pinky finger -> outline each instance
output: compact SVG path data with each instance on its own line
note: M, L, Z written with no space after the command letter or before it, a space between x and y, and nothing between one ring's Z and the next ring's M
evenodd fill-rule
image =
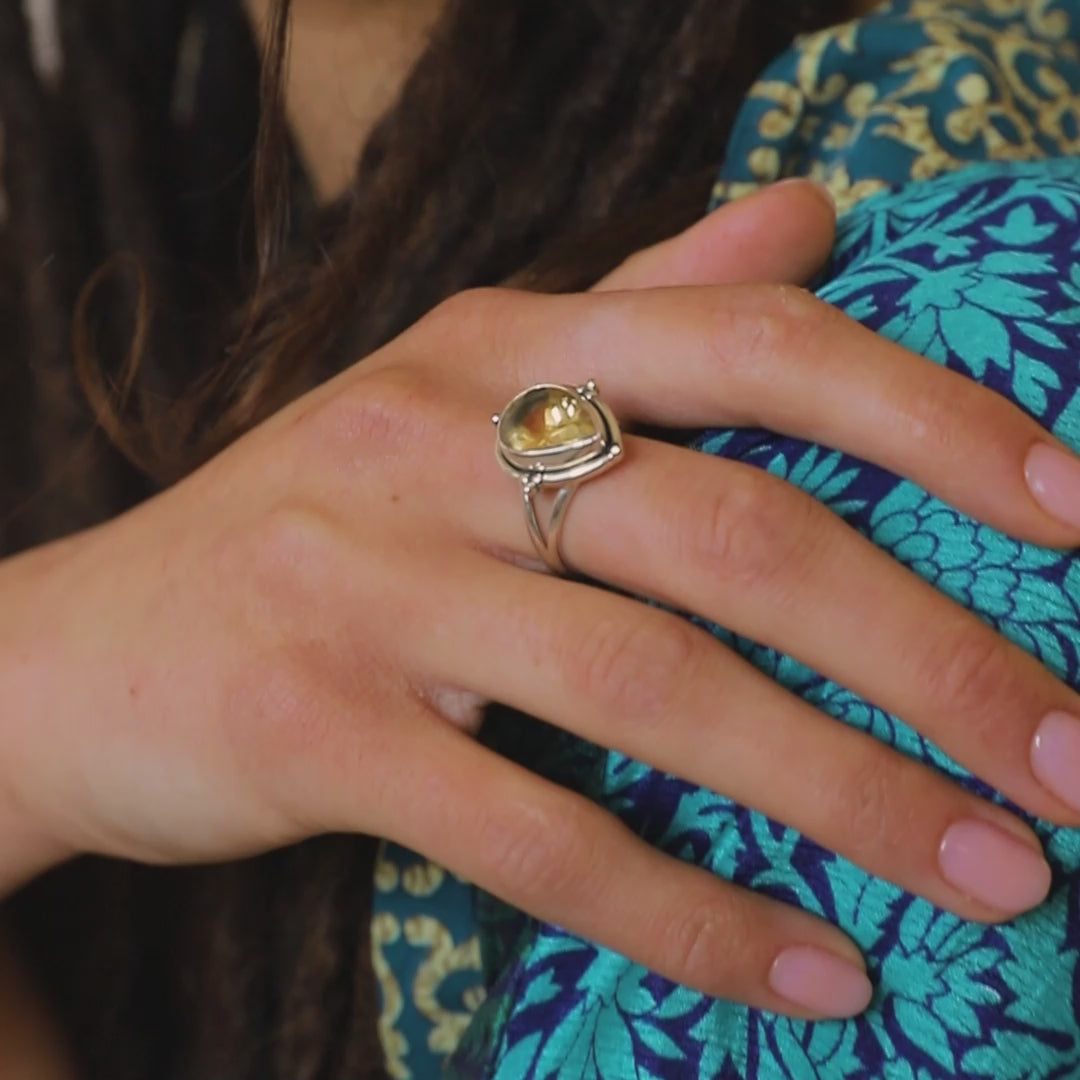
M429 725L410 750L411 792L417 792L392 814L394 839L417 850L530 914L619 952L655 972L713 996L802 1018L838 1018L858 1014L867 1007L873 991L855 945L825 922L788 905L761 897L653 849L602 808L501 758L451 728Z

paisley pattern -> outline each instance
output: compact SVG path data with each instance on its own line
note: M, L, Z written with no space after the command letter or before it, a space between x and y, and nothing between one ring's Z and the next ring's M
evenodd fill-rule
M1001 927L968 923L862 871L799 834L735 803L617 754L592 750L577 784L656 846L740 884L813 911L844 929L863 949L877 992L866 1014L847 1022L805 1023L703 997L553 926L518 917L517 936L503 952L501 976L453 1059L453 1076L502 1080L619 1080L678 1077L724 1080L1045 1080L1080 1076L1080 832L1034 822L1056 873L1051 897L1041 908ZM842 221L833 275L819 294L875 330L989 385L1019 403L1070 445L1080 447L1080 159L980 166L867 203ZM1020 543L972 521L906 480L838 452L758 430L719 430L700 434L694 447L759 466L811 492L894 557L973 610L1074 685L1080 685L1080 563L1069 554ZM766 673L840 721L860 728L986 795L986 787L899 720L782 654L712 626L713 631Z
M740 195L785 176L808 175L827 184L842 211L873 194L987 160L1030 160L1080 153L1080 51L1074 30L1077 14L1074 0L895 0L868 18L805 36L772 64L752 88L734 131L723 173L716 190L717 201Z
M381 1007L379 1031L389 1076L394 1080L425 1080L438 1075L443 1060L456 1046L471 1017L486 995L470 887L429 861L396 845L384 844L380 850L375 869L375 890L371 934L374 970L380 987Z

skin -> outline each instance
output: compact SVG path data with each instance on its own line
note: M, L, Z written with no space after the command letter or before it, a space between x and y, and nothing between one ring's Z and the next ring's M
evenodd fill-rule
M318 196L327 202L344 191L350 180L357 154L378 118L391 104L407 74L425 46L428 33L443 6L442 0L295 0L293 11L292 36L286 93L288 113L302 159ZM243 0L258 34L262 34L272 0Z
M83 851L163 863L229 859L326 831L355 830L397 838L541 917L563 924L703 991L799 1016L826 1015L777 995L768 976L784 949L810 946L861 969L857 950L832 927L654 852L595 807L488 754L469 739L481 702L499 699L745 801L798 828L871 870L970 918L995 921L1017 913L974 900L941 876L940 838L956 821L987 821L1034 853L1038 841L1016 818L811 710L678 619L626 599L538 573L510 480L494 467L488 417L528 383L596 378L621 419L669 425L760 424L841 447L909 476L970 514L1025 540L1073 547L1080 532L1045 513L1023 480L1029 449L1055 442L1024 415L991 393L874 337L787 283L807 281L832 246L833 210L813 185L795 181L730 207L628 262L589 295L553 298L484 291L455 298L363 364L297 402L175 489L104 527L0 565L0 894ZM806 498L763 474L630 435L625 466L591 482L568 516L563 549L570 564L600 580L698 612L791 653L907 719L1026 809L1066 825L1080 816L1039 785L1027 760L1036 724L1054 708L1080 713L1078 698L1025 655L900 568ZM33 1061L43 1077L71 1075L53 1031L11 963L0 963L0 989L28 1015L21 1045L0 1038L0 1060ZM329 160L317 168L327 196L343 181ZM328 139L312 135L306 144L313 164ZM289 103L302 126L304 93Z
M1 565L0 772L6 791L0 838L9 887L65 856L87 851L162 863L232 858L328 830L373 832L412 846L533 913L600 941L677 980L717 995L799 1015L817 1015L780 998L767 984L771 961L795 943L859 961L836 929L652 851L600 810L479 748L468 736L470 715L443 703L496 698L750 802L881 875L969 918L994 921L1016 914L972 900L945 881L935 859L944 832L955 821L989 821L1034 853L1037 840L1017 819L865 737L823 718L681 619L628 599L537 573L511 481L494 466L489 417L527 383L594 375L623 419L675 426L759 424L842 447L908 475L976 517L1036 543L1075 546L1080 533L1043 512L1023 482L1028 450L1054 441L1021 412L990 391L880 339L791 285L708 283L805 277L831 245L832 209L812 185L797 181L725 210L624 267L592 294L549 298L496 290L459 295L367 361L296 402L174 489L108 525ZM564 550L572 565L602 580L673 602L789 651L903 716L1029 810L1065 824L1080 820L1033 778L1025 750L1040 719L1055 708L1080 713L1078 698L1028 656L897 565L808 497L758 471L631 435L625 465L590 483L567 517ZM805 765L774 783L783 754ZM677 377L657 357L680 357Z

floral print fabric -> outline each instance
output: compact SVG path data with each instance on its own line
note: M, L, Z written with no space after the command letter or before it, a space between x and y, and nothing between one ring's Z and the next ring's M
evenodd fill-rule
M512 1080L619 1080L678 1077L726 1080L1046 1080L1080 1077L1080 912L1080 833L1035 822L1056 873L1052 894L1044 906L1004 927L968 923L864 872L793 831L727 799L614 753L593 750L591 765L578 771L578 784L656 846L758 892L796 904L842 927L862 948L877 991L865 1015L847 1022L803 1023L708 998L670 983L558 928L519 918L514 940L501 928L501 977L455 1057L454 1075ZM833 274L820 295L881 333L992 387L1030 411L1067 443L1080 447L1080 160L980 167L870 202L842 222ZM910 482L841 453L767 432L729 429L703 433L694 447L759 466L811 493L903 563L974 611L1075 685L1080 684L1080 564L1072 554L1019 543L960 514ZM986 795L988 789L901 721L780 653L712 627L715 633L762 670L833 717L867 732Z
M716 193L718 200L739 195L785 176L808 175L828 185L842 212L871 195L988 160L1029 160L1080 154L1080 8L1074 0L894 0L867 18L803 37L771 65L751 89L736 126Z
M392 1077L428 1080L469 1024L448 1072L468 1078L582 1077L867 1078L1080 1077L1072 993L1079 940L1067 917L1078 856L1069 833L1047 834L1058 875L1054 903L1010 928L970 927L862 874L795 834L728 801L542 728L525 759L534 767L543 749L552 774L610 806L651 842L753 888L799 903L845 927L865 949L880 990L871 1013L854 1024L799 1025L704 999L649 975L622 960L480 896L481 957L469 888L424 860L389 845L379 865L373 942L383 998L382 1032ZM1073 402L1078 308L1076 162L982 170L970 163L1051 158L1080 151L1080 1L1066 0L897 0L869 18L807 36L771 65L751 91L735 130L715 202L789 175L809 174L827 183L846 216L831 277L820 294L870 326L1013 397L1074 445L1080 443L1080 405ZM817 496L925 577L993 622L1060 672L1076 680L1076 576L1062 555L1026 547L960 517L915 488L841 455L760 432L711 432L694 446L767 468ZM963 772L896 720L790 660L715 630L718 635L818 707L958 776ZM523 720L513 718L502 748L512 755L520 749ZM961 169L955 181L910 185Z

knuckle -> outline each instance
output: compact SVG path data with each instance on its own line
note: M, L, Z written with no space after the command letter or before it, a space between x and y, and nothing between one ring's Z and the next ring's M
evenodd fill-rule
M418 446L431 445L426 440L439 439L453 421L444 385L436 373L405 361L386 365L351 381L309 414L305 427L319 459L330 468L351 468L361 462L369 466L373 459L385 462L414 454Z
M670 622L645 617L632 620L605 619L592 625L577 643L568 664L572 689L587 701L601 702L620 722L635 721L646 724L661 720L675 710L686 685L692 681L692 670L700 648L694 629L672 618Z
M442 351L448 350L455 354L471 354L497 336L498 328L504 325L517 293L511 290L493 287L466 289L443 300L417 323L412 332L418 338Z
M734 932L729 916L714 902L690 904L668 923L661 945L661 962L670 976L680 982L696 986L715 986L719 979L735 977L740 963L740 948L742 936Z
M284 587L291 594L297 586L316 588L334 579L342 561L342 541L337 528L326 514L312 505L286 501L267 510L248 529L236 550L236 568L252 582L260 602L277 597Z
M720 305L716 314L724 322L716 339L726 356L730 357L732 340L739 344L742 365L748 375L761 368L761 360L791 351L797 344L799 353L804 352L807 330L821 314L822 305L806 290L794 285L779 284L775 285L752 285L739 287L731 305Z
M842 790L836 792L837 801L833 809L833 820L842 831L847 850L863 860L871 852L876 860L887 857L895 850L899 836L910 840L910 834L902 823L910 816L909 807L898 788L896 771L901 762L872 752L852 768L847 776Z
M505 807L494 809L480 827L480 840L483 857L493 876L494 891L507 896L563 898L579 894L588 868L593 861L589 854L585 815L568 800L561 800L554 807L535 803L519 806L514 813L507 813Z
M269 778L272 784L279 780L290 762L308 760L320 753L328 734L327 716L321 704L325 696L325 689L320 693L305 665L286 649L270 649L237 672L228 685L225 714L230 720L224 732L232 742L236 760L253 776Z
M392 661L378 653L346 665L329 655L321 642L286 640L268 642L223 678L218 733L238 784L255 796L258 804L303 836L354 826L356 783L365 783L373 806L381 802L379 794L392 756L393 733L384 717L401 715L403 703L401 684ZM355 685L363 685L363 696L356 695Z
M948 460L955 454L965 426L975 414L975 408L979 403L977 397L969 391L978 393L981 389L967 379L953 378L953 374L919 359L920 367L913 370L906 408L902 400L896 403L897 409L902 411L903 429L911 445L916 446L942 460ZM984 434L989 437L994 429L988 428ZM924 371L923 364L934 370Z
M814 501L781 481L755 471L723 485L712 488L699 500L686 500L684 504L693 515L685 530L690 550L683 552L689 562L715 580L748 589L772 588L797 579L814 558L817 540L825 525Z
M920 684L934 708L962 718L965 731L978 736L981 730L987 737L992 737L991 727L1002 714L1016 704L1019 696L1019 680L1009 643L986 627L965 626L937 641L923 661Z

